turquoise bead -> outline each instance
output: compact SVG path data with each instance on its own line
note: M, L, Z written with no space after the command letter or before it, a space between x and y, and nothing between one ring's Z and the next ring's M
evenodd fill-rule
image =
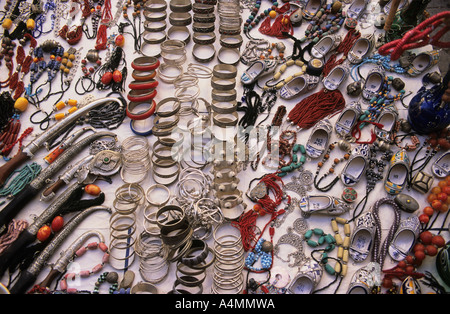
M318 243L312 240L308 240L307 243L310 247L317 247L318 245Z
M327 263L326 265L325 263L325 269L327 273L331 275L335 275L335 271L333 267Z
M304 145L300 145L300 151L303 155L304 154L306 153L306 149Z
M291 166L285 166L284 168L283 166L280 170L283 172L287 172L292 171L292 170Z
M293 155L292 158L293 163L297 163L298 159L298 156L297 155Z
M325 242L325 237L323 236L321 236L318 241L318 244L321 245Z
M306 161L306 156L302 155L300 158L300 162L303 163L307 162Z
M311 238L311 237L313 233L313 231L312 230L308 230L305 234L304 237L307 239Z
M285 172L280 172L277 174L279 177L283 177L287 175L287 173Z
M324 234L324 231L322 229L318 228L314 228L313 230L314 234L315 234L320 236Z
M294 153L298 152L298 151L300 148L300 144L295 144L293 147L293 151Z

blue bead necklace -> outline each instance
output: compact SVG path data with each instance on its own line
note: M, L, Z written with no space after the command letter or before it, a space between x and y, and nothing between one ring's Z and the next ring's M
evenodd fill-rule
M351 70L351 76L354 81L359 81L359 76L360 78L359 70L362 65L370 63L371 64L376 64L382 66L386 71L395 73L402 74L406 73L406 69L402 67L399 63L393 64L391 64L391 62L390 55L382 56L377 53L373 55L365 58L363 60L360 64L354 65Z
M263 249L263 243L267 241L266 240L262 238L260 238L257 243L253 251L249 253L245 260L245 265L248 270L253 271L263 271L268 270L271 268L273 259L270 251L268 252L264 250ZM259 258L260 260L261 258L261 267L257 267L253 266Z

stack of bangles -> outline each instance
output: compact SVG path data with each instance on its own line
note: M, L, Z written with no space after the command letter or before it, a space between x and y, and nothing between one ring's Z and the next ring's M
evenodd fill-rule
M161 53L160 44L167 39L166 29L167 25L166 23L167 13L166 11L168 6L166 0L147 0L144 5L144 12L143 14L145 19L144 26L145 30L142 35L143 41L141 47L140 52L145 56L159 57Z
M154 79L156 75L157 70L160 65L160 61L154 57L137 57L131 64L133 70L132 74L133 80L128 86L130 90L127 96L129 103L127 106L126 113L131 120L130 125L131 130L137 135L146 136L152 134L152 127L149 119L154 113L156 109L156 103L154 99L157 94L158 81Z

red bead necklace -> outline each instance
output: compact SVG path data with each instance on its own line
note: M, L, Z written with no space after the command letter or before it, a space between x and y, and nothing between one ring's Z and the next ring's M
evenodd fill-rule
M275 173L266 175L260 180L259 184L263 184L267 189L267 193L261 198L257 200L252 210L248 211L239 217L237 221L232 222L232 225L240 230L241 234L243 247L245 251L252 250L258 241L262 236L267 227L270 225L269 232L272 240L274 233L274 229L271 225L272 221L285 212L284 208L277 211L277 207L282 203L284 193L282 189L283 183L282 179ZM257 228L256 223L257 218L270 213L271 217L259 234L258 238L256 232ZM274 195L274 200L268 195L272 192ZM288 203L290 203L290 198L288 195Z

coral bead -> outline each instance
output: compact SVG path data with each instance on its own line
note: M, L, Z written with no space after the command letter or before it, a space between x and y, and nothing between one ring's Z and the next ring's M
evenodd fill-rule
M29 103L26 97L20 97L15 101L14 108L17 110L21 112L24 112L27 108Z
M429 216L432 216L434 213L434 209L431 207L430 206L426 206L423 211L423 213Z
M419 218L419 221L423 224L427 224L429 222L430 218L429 216L425 214L421 214L418 218Z
M438 235L437 235L433 237L431 243L435 245L439 248L440 248L444 247L446 243L444 238L442 236Z
M97 196L101 193L101 189L96 185L92 184L89 184L85 186L85 190L87 194L95 196Z
M111 72L108 72L104 73L101 79L102 84L107 85L109 85L111 82L113 78L113 73Z
M37 237L37 239L42 242L46 241L49 237L51 234L51 230L50 226L46 225L42 227L38 230Z
M433 234L429 231L423 231L419 236L420 239L424 245L432 244L431 243L433 237Z
M426 255L424 251L422 250L418 250L420 251L417 251L414 253L415 259L419 261L423 261L425 259Z
M115 70L112 75L112 78L114 82L118 83L122 81L122 74L119 70Z
M51 224L51 230L52 228L53 232L57 232L61 230L63 228L64 224L64 220L62 216L56 216L53 220Z
M446 202L448 197L449 196L445 193L442 192L437 195L437 199L443 202Z
M414 245L413 252L419 251L423 251L425 250L425 246L422 244L420 243L418 243Z
M430 256L436 256L438 252L437 248L436 247L436 246L429 244L431 245L427 245L425 249L425 253Z

